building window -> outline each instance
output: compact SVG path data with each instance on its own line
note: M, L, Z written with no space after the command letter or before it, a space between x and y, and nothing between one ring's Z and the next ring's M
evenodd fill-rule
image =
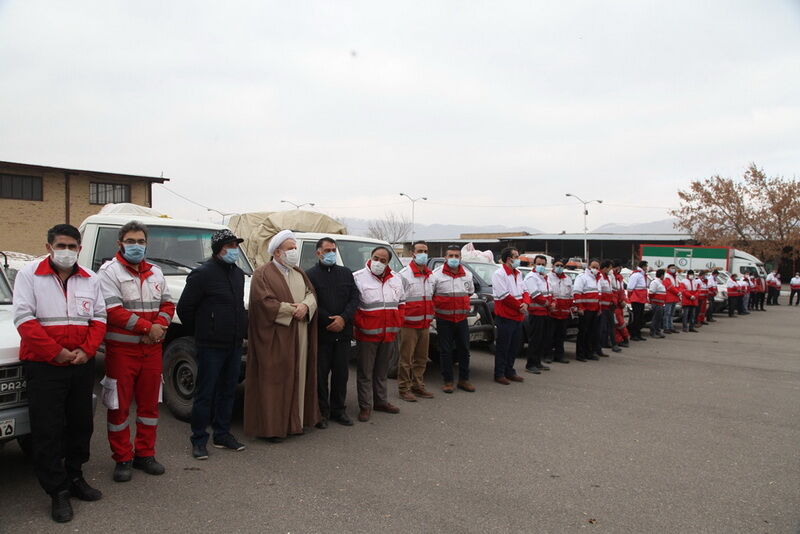
M6 174L0 174L0 198L41 201L43 200L43 192L42 177L26 176Z
M94 204L103 205L111 203L117 203L130 202L130 184L98 183L90 183L90 204Z

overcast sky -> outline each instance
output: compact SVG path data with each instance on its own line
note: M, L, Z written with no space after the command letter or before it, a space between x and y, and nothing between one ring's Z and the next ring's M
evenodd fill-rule
M430 198L417 206L416 219L421 223L530 225L548 231L582 231L581 207L564 193L606 201L591 210L590 225L661 220L677 202L675 191L693 179L714 174L740 175L752 160L772 174L800 175L800 1L633 1L403 2L70 1L0 0L0 160L170 177L169 188L201 204L232 212L281 209L280 199L316 203L327 214L362 218L379 217L390 209L410 215L410 205L398 192ZM154 206L175 216L208 219L208 212L156 187Z

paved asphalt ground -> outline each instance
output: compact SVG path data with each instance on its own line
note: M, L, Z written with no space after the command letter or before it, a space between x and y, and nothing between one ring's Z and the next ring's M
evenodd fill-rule
M137 472L130 483L113 483L102 407L97 410L92 459L85 467L86 477L106 494L97 504L74 501L76 519L66 526L49 521L49 501L40 490L19 448L13 443L0 450L0 532L177 532L202 531L239 532L570 532L799 532L800 516L800 308L783 306L736 319L723 318L698 332L643 342L600 362L553 364L553 370L539 376L525 375L525 383L502 386L491 382L492 359L485 352L473 351L475 394L461 392L411 404L402 402L400 415L375 414L371 422L348 428L336 425L276 444L245 438L248 449L240 453L211 449L211 458L203 463L190 458L188 425L162 413L157 457L168 467L162 478ZM242 438L240 398L234 431ZM427 374L431 386L439 386L436 368ZM355 402L351 394L350 412L355 417Z

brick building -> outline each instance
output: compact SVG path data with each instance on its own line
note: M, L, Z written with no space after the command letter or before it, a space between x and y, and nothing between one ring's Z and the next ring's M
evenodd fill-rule
M127 202L152 207L152 183L165 183L166 178L51 167L0 161L0 250L40 254L44 253L45 232L55 224L66 222L78 226L87 216L97 213L105 204Z

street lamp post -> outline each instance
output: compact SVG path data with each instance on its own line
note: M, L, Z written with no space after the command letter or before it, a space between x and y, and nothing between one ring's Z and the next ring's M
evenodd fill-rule
M410 200L412 204L412 221L411 238L411 242L414 243L415 229L415 203L420 200L428 200L427 197L422 197L414 198L406 194L401 192L399 196L404 196Z
M294 202L287 200L280 200L281 203L287 203L292 205L296 208L294 209L299 209L304 206L308 206L312 207L315 206L315 203L306 203L298 204Z
M600 205L603 201L598 199L587 201L582 200L581 198L573 194L567 193L565 197L571 197L576 198L579 202L583 204L584 226L584 261L586 261L588 267L588 241L587 237L588 231L588 220L587 222L588 211L587 207L589 203L596 202Z
M221 215L222 217L222 223L225 224L225 218L228 217L239 214L235 212L223 212L219 210L212 208L207 208L207 212L215 212Z

